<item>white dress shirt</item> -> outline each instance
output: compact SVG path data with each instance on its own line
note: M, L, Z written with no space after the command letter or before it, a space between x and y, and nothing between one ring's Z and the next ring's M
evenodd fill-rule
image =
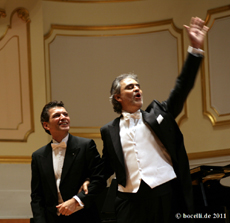
M62 170L64 161L66 150L66 148L62 148L60 147L52 151L53 162L53 166L55 175L56 183L58 194L58 202L59 204L63 202L63 199L62 199L59 187L60 185ZM64 138L63 138L62 142L65 142L67 146L67 142L68 140L69 134ZM53 144L57 144L58 145L60 143L56 142L53 138Z
M62 170L63 167L66 150L66 148L60 148L60 147L52 151L53 162L53 166L55 175L56 183L58 194L58 204L63 203L63 200L60 191L59 187L60 185ZM81 205L79 207L78 205L75 211L75 212L83 208L85 206L76 194L73 198ZM65 142L67 146L69 136L69 134L64 138L63 138L61 142ZM60 143L56 142L53 138L53 142L54 144L58 144Z

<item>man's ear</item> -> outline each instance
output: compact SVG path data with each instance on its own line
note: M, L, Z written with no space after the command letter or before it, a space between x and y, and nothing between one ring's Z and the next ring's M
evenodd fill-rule
M122 100L120 96L120 94L115 94L117 95L114 95L115 100L119 102Z
M49 123L47 122L43 122L43 128L47 130L49 130Z

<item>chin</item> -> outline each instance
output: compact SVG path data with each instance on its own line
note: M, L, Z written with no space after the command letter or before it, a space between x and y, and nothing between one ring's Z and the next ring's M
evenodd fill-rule
M60 129L63 131L69 131L70 128L68 127L64 127Z
M139 109L142 107L143 103L142 101L137 104L137 105Z

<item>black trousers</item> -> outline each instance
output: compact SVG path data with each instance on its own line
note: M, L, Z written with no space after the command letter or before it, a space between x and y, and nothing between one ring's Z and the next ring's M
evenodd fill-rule
M115 210L117 219L117 223L166 223L179 222L175 217L174 210L175 204L173 200L172 181L166 183L157 187L152 189L143 181L142 181L139 189L137 193L126 193L118 192L115 201Z

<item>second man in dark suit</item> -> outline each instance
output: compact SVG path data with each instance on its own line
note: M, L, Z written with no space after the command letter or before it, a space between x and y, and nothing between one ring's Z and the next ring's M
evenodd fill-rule
M31 204L33 215L34 223L99 223L100 219L94 201L95 196L105 188L106 184L101 173L102 165L100 155L93 140L77 137L69 134L70 122L70 118L62 102L52 101L44 106L41 116L41 122L43 127L47 133L51 134L52 138L51 142L34 152L32 156L32 163L31 200ZM83 191L79 192L79 190L87 178L90 178L90 183L88 186L88 195Z

